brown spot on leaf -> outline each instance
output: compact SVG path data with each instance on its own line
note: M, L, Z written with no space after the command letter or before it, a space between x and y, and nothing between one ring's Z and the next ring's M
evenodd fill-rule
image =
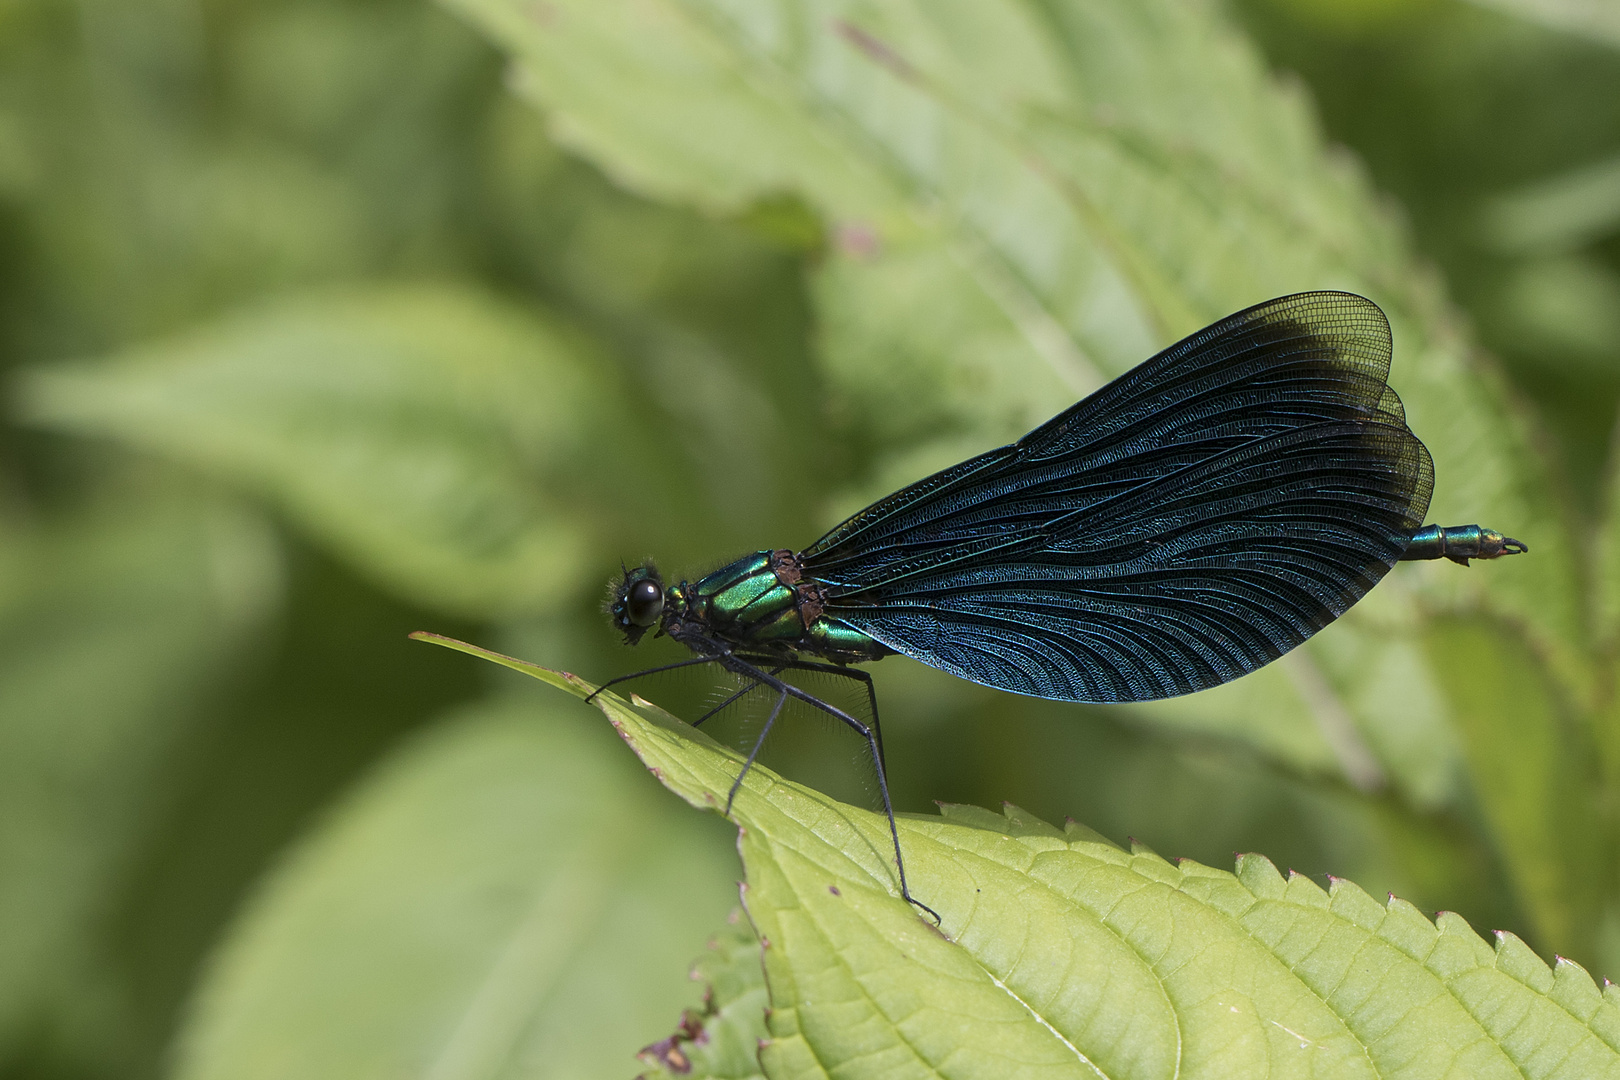
M676 1036L672 1036L643 1048L637 1056L648 1064L661 1065L673 1073L685 1075L691 1072L691 1061L679 1047Z
M687 1044L702 1044L708 1041L703 1024L704 1017L690 1010L684 1010L678 1028L671 1036L642 1048L637 1057L648 1064L660 1065L677 1074L684 1075L692 1071L692 1061L683 1048ZM707 1014L713 1015L713 1009L706 1009Z

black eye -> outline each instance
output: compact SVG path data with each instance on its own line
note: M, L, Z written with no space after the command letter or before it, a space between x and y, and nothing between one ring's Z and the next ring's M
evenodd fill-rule
M663 592L657 583L649 579L643 579L631 585L626 596L626 614L630 622L636 626L649 627L658 620L663 608Z

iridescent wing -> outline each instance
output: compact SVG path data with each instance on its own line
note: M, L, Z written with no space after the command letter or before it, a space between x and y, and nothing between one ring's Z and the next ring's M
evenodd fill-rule
M1138 701L1185 694L1234 679L1287 652L1348 609L1396 563L1427 509L1434 476L1429 452L1407 427L1401 401L1386 384L1392 349L1388 323L1377 305L1352 293L1318 292L1279 298L1228 317L1165 350L1009 446L978 456L905 488L851 517L802 553L806 571L824 584L827 614L924 663L989 686L1039 697L1083 701Z

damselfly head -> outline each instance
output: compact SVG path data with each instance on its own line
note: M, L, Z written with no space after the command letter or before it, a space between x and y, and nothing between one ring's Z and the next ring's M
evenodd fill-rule
M636 645L646 631L658 623L664 608L664 585L656 567L650 564L625 571L622 581L614 586L608 608L608 612L615 627L623 633L627 644Z

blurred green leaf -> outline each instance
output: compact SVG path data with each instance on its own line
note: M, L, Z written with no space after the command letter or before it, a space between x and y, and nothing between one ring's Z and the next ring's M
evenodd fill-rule
M279 557L274 541L258 519L217 504L146 491L133 484L125 496L49 527L0 524L0 754L0 1061L9 1061L25 1045L48 1047L58 1061L84 1067L121 1059L128 1033L119 989L108 970L118 945L104 937L114 904L149 833L165 816L176 761L205 721L201 705L279 600Z
M1503 339L1523 352L1537 352L1545 366L1565 365L1597 378L1611 379L1620 373L1620 275L1600 260L1579 254L1524 260L1510 273L1499 291L1499 309L1490 320Z
M706 986L701 1010L688 1010L679 1029L668 1038L645 1047L640 1057L653 1067L642 1079L686 1077L696 1080L763 1080L759 1060L759 1043L770 1035L764 1021L769 1002L762 961L760 939L740 911L734 911L725 926L694 966L692 976Z
M1427 809L1453 804L1460 793L1463 768L1458 734L1453 719L1454 704L1446 693L1423 646L1424 610L1421 593L1400 577L1387 588L1381 587L1357 604L1354 617L1340 632L1303 650L1320 669L1322 685L1312 715L1331 710L1336 700L1354 721L1353 729L1405 798L1415 806ZM1449 564L1427 569L1439 576L1462 569Z
M1010 806L1003 816L972 807L946 806L943 818L904 817L899 822L911 888L942 915L939 929L897 895L887 823L882 816L844 805L755 766L732 803L748 878L744 906L760 935L771 996L762 1061L766 1075L975 1076L1254 1075L1544 1077L1620 1076L1620 990L1601 994L1583 968L1564 960L1553 971L1512 935L1501 935L1494 951L1458 916L1443 912L1434 923L1400 899L1381 905L1349 881L1335 880L1327 891L1301 875L1284 879L1264 856L1240 856L1235 875L1185 860L1174 866L1143 847L1124 852L1078 824L1059 830ZM697 808L722 807L742 759L658 708L601 694L596 702L653 774ZM451 643L583 697L592 689L580 680L457 643Z
M1436 670L1455 706L1474 792L1508 866L1508 872L1544 946L1562 953L1591 954L1604 899L1602 825L1591 813L1599 773L1591 756L1582 746L1583 732L1559 710L1559 697L1526 649L1507 632L1479 620L1437 619L1430 623L1426 636Z
M543 106L555 137L639 192L724 213L741 213L786 191L801 197L826 221L829 253L816 281L827 371L838 402L902 453L833 508L844 513L908 480L1022 432L1181 334L1273 294L1338 286L1369 293L1390 311L1398 353L1393 380L1438 464L1435 519L1536 525L1536 558L1461 579L1434 568L1408 569L1382 587L1412 594L1375 615L1354 611L1304 655L1328 654L1345 635L1386 641L1392 620L1415 632L1418 599L1467 608L1488 601L1530 623L1561 677L1589 690L1573 572L1573 552L1515 418L1465 361L1466 345L1413 265L1402 236L1350 166L1326 152L1302 98L1271 80L1250 46L1207 8L1181 5L748 3L701 0L525 5L506 0L451 0L515 56L519 88ZM1331 767L1367 786L1390 774L1426 801L1443 796L1456 759L1441 716L1404 742L1384 724L1361 671L1307 672L1308 695L1286 668L1271 668L1226 693L1229 703L1152 706L1175 727L1244 738L1298 767Z
M477 231L473 169L481 107L500 93L490 57L474 35L434 7L398 2L200 4L181 0L86 0L69 8L37 0L8 5L0 32L0 180L17 199L6 207L8 289L21 314L11 330L26 359L95 352L179 328L271 293L365 274L454 273L464 268L469 236Z
M1616 442L1612 447L1606 466L1604 499L1600 508L1601 515L1594 539L1596 601L1595 606L1595 629L1600 640L1611 652L1620 641L1620 442Z
M618 412L617 439L642 434L644 448L617 485L657 492L682 484L687 492L658 513L626 514L620 536L626 558L654 551L669 565L687 564L758 546L761 535L813 535L824 490L848 471L853 449L840 438L850 427L832 417L812 354L813 329L800 252L736 221L716 222L687 208L656 204L614 187L597 170L558 149L531 107L510 98L492 126L492 203L500 217L499 242L536 288L614 348L634 398Z
M324 1077L563 1077L629 1074L636 1051L692 1000L683 967L730 903L734 866L725 838L706 823L681 814L621 757L606 732L586 726L575 710L507 700L471 707L396 754L295 851L252 903L212 964L179 1043L179 1078Z
M1620 48L1620 10L1608 0L1472 0L1483 6L1492 7L1521 18L1541 23L1556 29L1585 36Z
M1620 229L1620 158L1613 158L1547 179L1518 191L1497 197L1486 206L1484 226L1488 235L1505 250L1529 253L1566 251Z
M266 493L299 523L371 574L419 602L473 615L520 615L574 596L585 578L591 523L586 514L565 510L569 494L585 493L607 455L588 440L605 418L611 370L582 338L549 320L458 287L394 287L273 304L173 340L94 363L33 369L20 380L21 410L34 423L126 440Z

